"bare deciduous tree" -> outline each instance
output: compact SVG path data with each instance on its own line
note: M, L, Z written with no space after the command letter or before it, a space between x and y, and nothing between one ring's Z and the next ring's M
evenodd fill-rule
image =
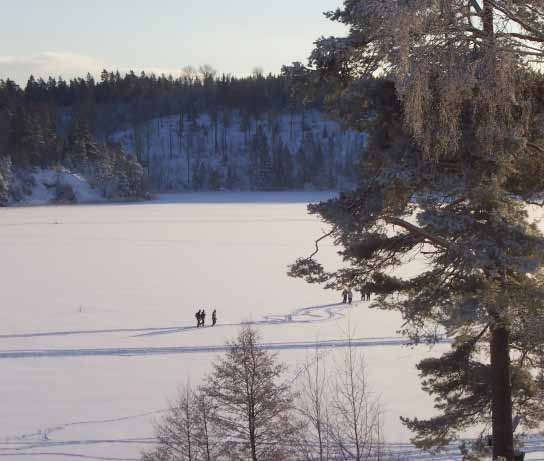
M332 384L331 421L329 429L331 435L336 456L346 460L362 461L379 459L381 452L381 410L379 401L371 392L367 379L366 368L363 356L355 350L349 337L342 363L336 366L335 379Z
M211 416L214 410L211 401L200 390L194 391L189 384L180 389L178 398L169 407L165 416L154 426L158 443L156 449L143 454L142 461L210 461L216 458L218 451L218 442L211 436L215 431L212 424Z
M285 366L277 362L276 356L259 347L257 331L247 325L240 332L237 338L229 344L229 348L225 355L213 364L213 370L203 388L204 392L214 403L213 423L220 429L222 439L226 442L231 459L250 459L254 461L279 461L288 459L298 436L299 428L294 414L293 397L289 384L281 381L286 371Z
M328 381L321 352L317 346L313 355L305 364L299 382L298 410L308 423L302 442L303 456L308 460L316 460L315 446L317 448L317 453L319 461L325 461L329 459L330 446L329 442L328 419L328 406L329 404Z
M154 450L144 454L142 459L145 461L196 461L196 447L193 405L194 396L190 386L186 385L179 391L179 395L176 401L170 405L165 416L156 424L155 429L158 445Z
M303 440L303 455L306 460L330 460L377 461L385 459L382 425L381 406L378 398L372 393L367 381L367 374L363 355L356 350L351 341L352 335L348 332L347 337L348 345L340 359L335 355L332 375L324 372L326 360L317 348L311 361L306 362L299 384L301 389L298 399L298 407L304 419L308 423Z

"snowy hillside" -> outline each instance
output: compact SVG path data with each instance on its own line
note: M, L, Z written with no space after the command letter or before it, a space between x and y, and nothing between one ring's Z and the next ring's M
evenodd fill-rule
M364 145L365 135L356 131L343 129L339 124L326 118L318 111L269 113L259 118L251 117L234 110L202 114L191 116L185 114L153 119L111 136L110 140L121 143L128 152L134 153L147 170L153 188L157 190L247 190L330 189L350 185L356 173L356 161Z

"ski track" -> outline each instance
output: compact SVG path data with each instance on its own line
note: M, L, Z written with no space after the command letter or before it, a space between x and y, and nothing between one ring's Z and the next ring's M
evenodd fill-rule
M123 458L87 455L78 453L52 451L60 446L66 449L82 446L117 444L127 444L151 445L157 441L153 438L143 438L141 439L83 440L45 441L31 445L21 444L19 448L3 447L0 442L0 457L49 456L57 456L88 459L119 461L129 461L136 460L139 458ZM459 448L459 442L451 444L443 450L437 453L424 452L415 448L408 443L385 443L380 446L394 459L421 461L444 461L451 460L459 461L463 458ZM534 435L524 438L522 450L527 454L544 453L544 438ZM532 458L536 461L543 461L544 457Z
M263 320L250 323L256 325L265 325L303 323L313 323L339 319L345 316L344 311L348 305L340 304L329 304L329 305L305 307L285 315L272 315L264 316ZM0 335L0 340L15 339L23 339L45 337L99 334L128 333L141 333L133 336L137 337L170 334L196 330L195 326L170 326L164 327L120 329L84 330L61 331L29 333L7 334ZM228 326L240 326L249 322L243 322L241 323L225 323L216 325L216 328ZM355 306L360 303L355 303L350 306Z
M77 426L96 426L119 423L141 418L146 418L163 413L167 410L157 410L151 412L116 418L73 422L45 428L26 434L0 439L0 458L40 456L106 461L136 461L140 458L127 458L111 457L54 450L60 448L70 449L79 447L125 445L138 445L142 447L156 443L156 439L152 437L122 439L96 439L66 440L59 436L62 431ZM22 350L0 350L0 359L51 358L97 356L139 356L169 354L212 353L223 352L227 349L225 345L206 346L150 347L74 349ZM266 315L261 321L217 324L214 328L229 327L245 325L273 325L304 324L338 320L345 317L347 308L359 306L363 302L356 302L351 305L337 304L304 307L285 315ZM342 340L275 342L260 343L260 347L270 350L318 349L329 350L346 347L395 347L408 345L412 342L407 337L371 337ZM195 326L168 326L170 327L131 328L61 331L9 334L0 335L0 340L65 336L129 333L132 338L160 335L178 334L196 330ZM461 460L458 444L452 444L444 452L432 454L420 451L408 443L398 443L390 442L383 446L395 458L406 460L423 461ZM524 452L529 453L544 453L544 438L537 436L530 436L525 441ZM450 339L442 338L439 343L451 343ZM296 380L301 371L300 369L292 380ZM536 459L544 461L544 457Z
M219 353L227 350L227 346L223 345L195 346L143 347L72 349L46 349L0 350L0 359L50 358L102 356L141 356L198 353ZM252 322L230 323L218 324L214 328L239 326L249 324L258 326L269 325L308 324L343 319L347 310L363 303L350 304L330 304L318 306L303 307L285 315L272 315L264 316L263 320ZM320 348L373 347L391 347L411 345L410 339L403 337L378 337L356 338L349 340L300 341L260 343L260 347L269 350L298 350ZM87 330L32 333L23 334L1 335L0 339L29 338L52 336L122 333L139 333L132 338L171 334L176 334L198 330L193 326L129 329ZM438 342L447 343L452 341L443 338Z
M216 353L225 352L228 347L224 345L212 345L210 346L185 346L130 348L104 348L82 349L61 349L0 351L0 359L50 358L72 357L107 356L142 356L199 353ZM411 345L411 340L404 338L360 338L348 340L304 341L296 342L260 343L258 347L269 350L299 350L321 348L370 347L385 347ZM444 339L438 343L451 343L451 340Z

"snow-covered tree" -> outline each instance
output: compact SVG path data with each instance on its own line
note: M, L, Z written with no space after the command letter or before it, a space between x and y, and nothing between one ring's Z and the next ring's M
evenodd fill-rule
M7 205L9 198L9 185L11 177L11 162L9 157L0 156L0 206L3 206Z
M253 188L257 190L265 190L271 188L272 178L272 164L270 156L268 140L263 126L259 124L255 133L251 140L250 153L250 177Z
M329 105L334 113L355 127L368 127L370 134L357 189L328 202L309 206L311 212L319 215L333 227L329 235L341 246L346 268L328 273L313 256L297 260L290 273L335 289L347 284L370 288L379 295L375 305L402 312L406 332L416 341L435 341L439 330L454 338L452 351L437 359L423 361L419 366L426 390L434 395L440 415L429 420L405 419L405 423L416 432L416 443L426 447L443 445L467 427L477 424L491 424L493 436L493 457L514 458L512 410L528 428L544 418L540 387L534 372L543 343L544 307L544 238L526 214L528 203L542 204L544 157L542 78L534 66L543 60L544 26L544 4L539 0L502 1L498 0L344 0L344 7L328 15L350 27L348 37L319 39L311 60L322 85L330 87ZM417 255L427 260L426 269L412 276L395 277L393 272Z

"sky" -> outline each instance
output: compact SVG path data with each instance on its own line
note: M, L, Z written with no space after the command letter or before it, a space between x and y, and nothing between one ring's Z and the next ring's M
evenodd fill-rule
M209 64L221 73L248 75L256 68L275 73L279 72L282 65L307 59L318 36L345 35L344 26L329 21L322 13L341 6L342 0L90 0L0 0L1 19L0 36L0 79L10 78L23 85L31 74L44 77L61 75L65 78L85 75L89 72L98 76L102 69L126 71L130 70L177 74L184 66Z

